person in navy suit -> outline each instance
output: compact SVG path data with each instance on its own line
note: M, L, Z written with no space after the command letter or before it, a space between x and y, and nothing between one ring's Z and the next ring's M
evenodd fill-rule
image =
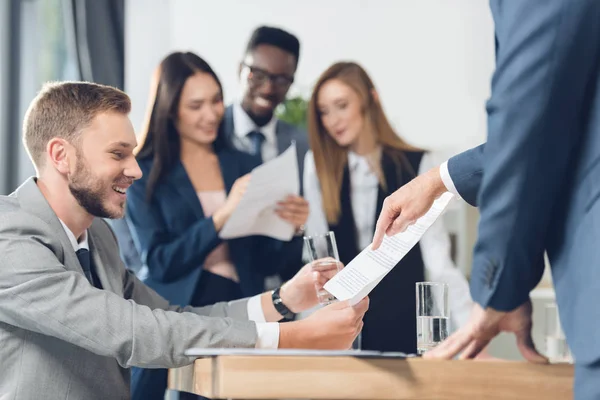
M536 362L548 362L534 348L531 336L531 305L529 294L541 279L544 267L544 251L549 256L561 322L575 359L575 399L600 399L600 342L596 339L600 328L600 310L597 306L600 283L600 26L600 2L595 0L517 1L494 0L491 5L496 28L497 66L492 82L492 95L487 105L488 119L488 139L485 144L460 154L404 186L387 199L377 224L374 246L378 247L384 234L394 235L426 212L436 197L446 190L454 191L471 204L480 208L481 216L471 278L471 293L475 303L469 323L426 356L431 358L473 357L500 331L515 332L518 346L525 359Z
M254 236L225 240L219 239L219 232L236 208L248 185L251 171L261 163L259 158L230 148L225 144L221 124L224 112L222 87L216 75L208 64L195 54L177 52L169 55L161 63L156 78L153 103L148 115L147 127L142 134L137 158L144 176L130 187L126 211L126 217L146 272L145 283L173 304L199 306L251 296L263 292L264 278L277 272L277 268L282 265L286 249L285 243L268 237ZM162 398L166 384L166 370L135 370L132 379L133 398ZM303 224L308 215L308 208L297 208L293 198L279 202L279 215L298 227Z

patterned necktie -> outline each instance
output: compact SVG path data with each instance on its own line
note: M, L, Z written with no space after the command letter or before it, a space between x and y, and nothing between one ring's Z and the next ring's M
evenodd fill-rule
M261 153L262 145L265 140L265 135L259 131L252 131L246 136L248 136L252 144L252 153L253 155L257 155L262 158Z
M94 281L91 270L91 262L89 250L84 248L80 248L76 253L80 264L86 277L90 283L94 286Z

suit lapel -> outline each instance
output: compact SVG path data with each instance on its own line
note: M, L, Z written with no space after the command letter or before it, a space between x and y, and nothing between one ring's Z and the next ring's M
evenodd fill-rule
M95 219L88 232L88 242L92 263L92 267L100 281L102 288L118 294L122 294L123 286L122 282L111 280L111 276L120 278L119 274L114 275L106 273L109 266L109 262L106 258L107 254L102 247L100 238L96 238L96 231L93 226L100 222Z
M233 105L229 105L225 110L224 118L222 122L223 126L223 131L228 142L231 144L233 143L233 138L235 134L235 130L233 112Z
M83 274L83 271L80 265L72 245L60 221L39 189L36 182L36 178L31 177L26 181L16 190L16 194L22 207L30 213L36 216L49 225L56 234L62 246L63 254L63 258L62 262L66 269L78 271Z
M175 192L177 192L184 202L191 208L198 219L201 219L205 217L202 207L192 184L182 163L178 160L170 174L168 181L169 186L171 186Z
M285 125L278 120L276 123L276 138L277 142L278 154L282 154L291 144L291 136L289 131L287 130Z
M169 185L193 211L198 219L206 218L197 194L182 163L178 161L171 172L167 180ZM217 154L224 182L226 193L229 193L234 182L239 176L239 163L234 154L227 150L223 150Z

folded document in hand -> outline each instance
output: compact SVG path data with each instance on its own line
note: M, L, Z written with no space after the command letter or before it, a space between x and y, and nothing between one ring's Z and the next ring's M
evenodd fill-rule
M254 235L262 235L285 241L289 241L294 236L295 226L279 217L275 212L278 202L283 200L289 195L298 195L300 191L298 165L295 142L284 152L276 158L255 168L252 172L251 179L244 195L236 208L219 233L219 238L228 239Z
M390 237L386 236L378 250L371 250L371 245L366 248L343 269L324 285L324 289L341 301L350 300L351 304L355 304L368 295L387 274L418 242L427 230L445 210L454 194L447 192L435 200L429 211L419 219L405 231Z

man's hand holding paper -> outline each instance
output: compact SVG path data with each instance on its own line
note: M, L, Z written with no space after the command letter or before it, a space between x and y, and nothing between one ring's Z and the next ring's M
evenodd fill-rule
M355 304L370 293L387 274L418 242L427 230L444 211L454 195L447 192L434 201L430 209L404 231L393 236L385 236L378 249L373 250L373 246L367 247L340 272L323 287L339 300L349 300L351 304Z

